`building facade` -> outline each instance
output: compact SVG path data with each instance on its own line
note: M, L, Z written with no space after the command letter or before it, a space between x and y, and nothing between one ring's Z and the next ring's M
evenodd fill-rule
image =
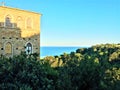
M0 6L0 55L3 55L11 57L14 55L18 55L19 54L23 51L24 52L25 50L26 54L37 53L39 54L40 52L40 22L41 14L36 13L18 9L4 6Z

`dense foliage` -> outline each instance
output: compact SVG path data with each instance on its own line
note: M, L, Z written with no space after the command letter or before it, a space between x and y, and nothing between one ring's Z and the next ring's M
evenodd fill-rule
M53 70L53 68L51 68L49 64L42 61L36 59L36 56L30 55L32 56L27 56L26 54L22 53L21 55L17 56L16 56L12 58L6 59L8 58L2 57L0 59L0 90L50 90L52 87L54 90L54 84L52 83L56 82L57 79L56 79L58 75L57 74L56 70Z
M43 60L38 60L36 54L30 55L29 56L23 53L22 52L20 56L15 56L12 58L6 58L3 56L1 56L0 61L0 90L120 90L120 44L104 44L100 45L96 45L88 48L81 48L76 50L76 52L72 52L69 54L64 53L63 55L57 56L49 56L45 57Z
M52 67L57 67L57 70L59 74L58 81L57 85L59 90L69 90L67 89L74 90L120 90L120 44L100 44L102 45L97 45L87 48L81 48L76 50L76 52L72 52L69 54L64 53L63 55L57 56L51 57L53 56L48 56L43 59L48 60Z

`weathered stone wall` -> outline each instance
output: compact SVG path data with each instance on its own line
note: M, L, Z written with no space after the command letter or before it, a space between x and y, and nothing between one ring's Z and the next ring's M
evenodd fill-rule
M13 8L5 7L0 6L0 55L4 55L11 56L20 54L21 51L25 51L26 49L27 42L28 44L29 42L32 46L32 53L40 53L40 17L41 15L37 13L25 11L26 10L21 10ZM5 22L6 16L10 17L10 21L9 23L13 26L11 27L6 27L6 20Z

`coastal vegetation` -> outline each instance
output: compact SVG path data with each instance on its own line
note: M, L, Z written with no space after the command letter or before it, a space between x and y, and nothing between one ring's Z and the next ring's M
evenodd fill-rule
M21 53L21 55L15 56L12 58L7 58L3 56L1 56L0 61L0 89L3 90L120 90L120 44L100 44L102 45L97 45L87 48L82 48L78 49L74 52L68 53L70 54L65 53L59 56L48 56L43 59L39 60L38 61L37 54L26 55L25 53Z

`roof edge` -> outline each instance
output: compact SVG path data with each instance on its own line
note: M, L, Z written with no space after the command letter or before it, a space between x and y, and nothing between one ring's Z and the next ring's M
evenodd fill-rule
M41 13L33 12L34 11L25 10L17 8L10 7L6 6L0 6L0 7L5 8L17 10L22 11L33 13L37 14L42 15Z

